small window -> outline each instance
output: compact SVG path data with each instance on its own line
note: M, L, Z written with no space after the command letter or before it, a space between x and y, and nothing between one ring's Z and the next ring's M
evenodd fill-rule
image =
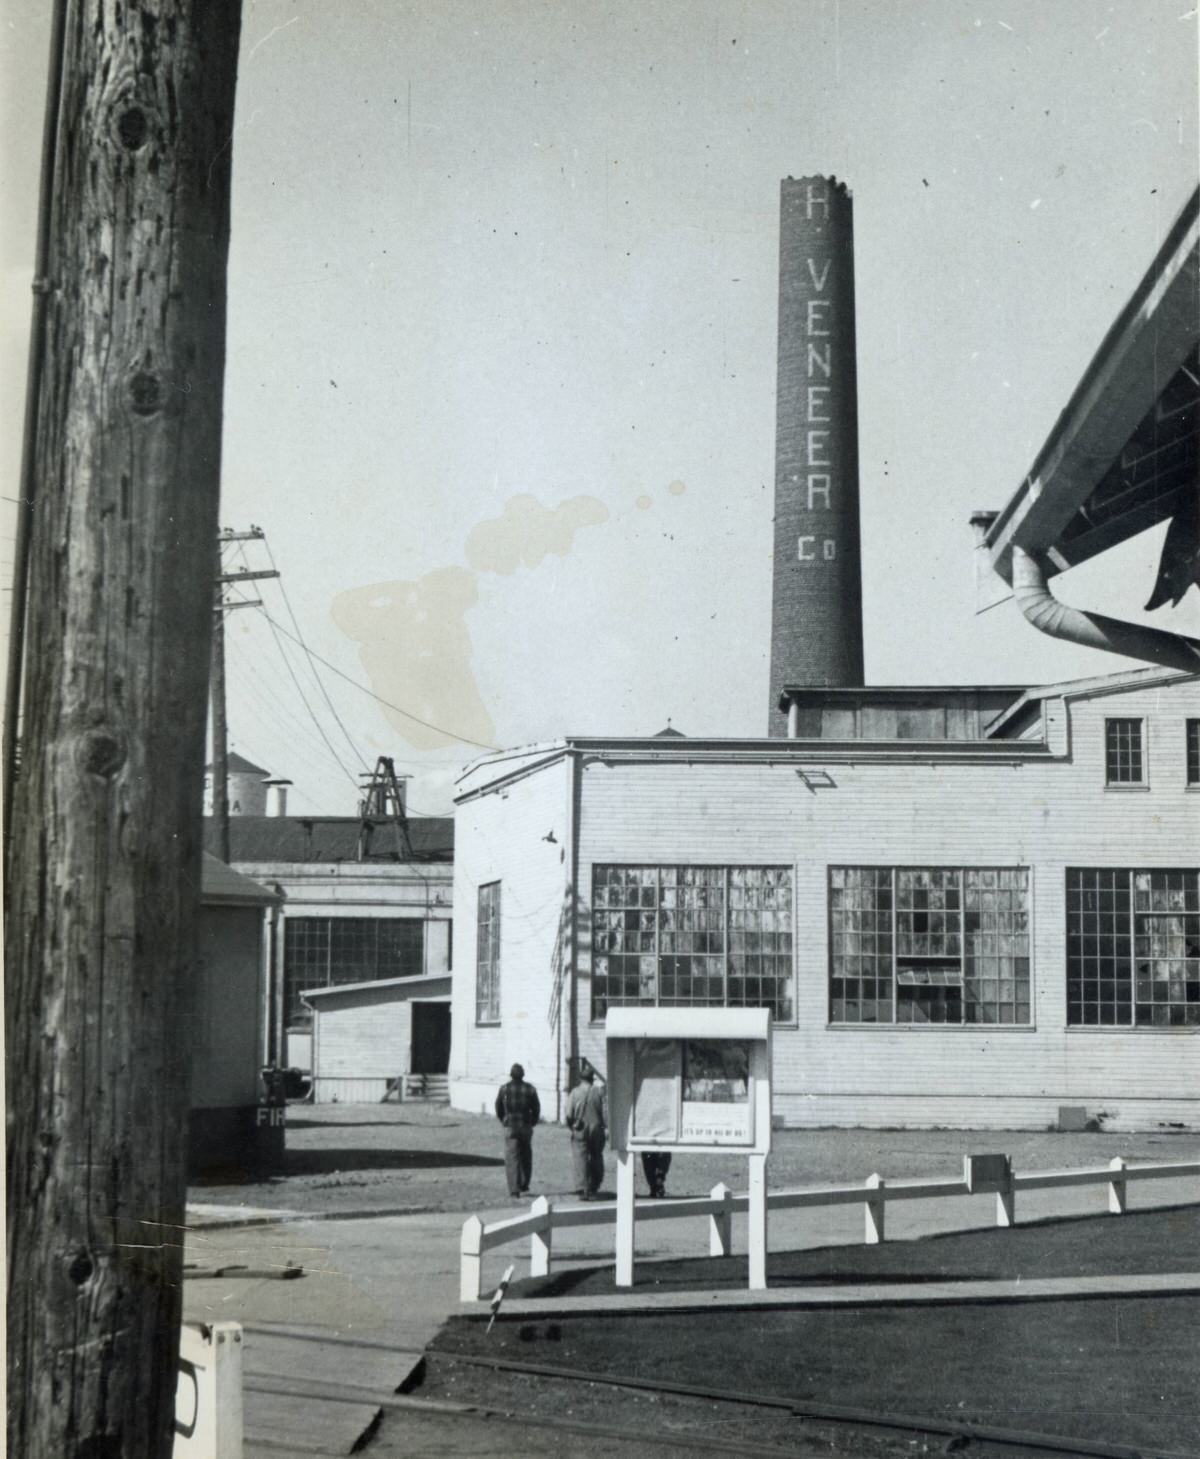
M1111 786L1145 784L1143 740L1143 723L1141 719L1127 718L1111 718L1105 720L1105 751L1106 783Z
M500 1022L500 882L480 885L478 891L476 1021L480 1024Z
M1200 786L1200 719L1193 718L1186 721L1186 783L1189 787Z

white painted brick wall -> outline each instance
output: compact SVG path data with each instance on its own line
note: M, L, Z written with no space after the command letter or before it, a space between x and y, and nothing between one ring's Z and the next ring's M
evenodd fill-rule
M1184 719L1200 716L1200 683L1053 702L1047 711L1052 742L1066 758L1010 764L830 762L835 788L806 789L783 752L775 763L597 763L582 769L579 896L590 908L592 864L787 864L795 869L797 1025L774 1033L776 1112L795 1123L1042 1125L1053 1121L1059 1104L1083 1104L1113 1127L1137 1128L1174 1120L1200 1124L1200 1043L1193 1031L1066 1029L1065 878L1069 866L1200 866L1200 793L1185 787ZM838 864L1025 866L1031 870L1034 1027L828 1027L828 954L827 867ZM567 869L559 861L569 777L563 763L458 808L456 898L459 923L452 1074L473 1100L518 1057L544 1089L555 1076L546 1020L554 939ZM503 881L502 1029L473 1027L476 886L491 878ZM1113 790L1104 784L1104 718L1145 716L1149 790ZM589 916L583 912L578 953L581 1052L603 1067L603 1027L590 1024ZM539 839L553 826L559 848Z

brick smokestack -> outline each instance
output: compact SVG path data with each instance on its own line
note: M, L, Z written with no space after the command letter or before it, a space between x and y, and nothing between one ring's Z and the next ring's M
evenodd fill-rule
M786 734L786 715L777 708L783 686L862 686L863 678L852 199L845 185L820 176L785 180L781 184L780 264L773 593L768 734Z

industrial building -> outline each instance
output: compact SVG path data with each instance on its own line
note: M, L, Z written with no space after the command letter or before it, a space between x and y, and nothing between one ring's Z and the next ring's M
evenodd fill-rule
M336 1072L316 1069L313 1056L314 993L328 989L365 988L362 1001L377 985L382 1005L394 1005L398 984L406 1001L416 989L430 1008L393 1030L395 1040L386 1057L391 1077L412 1073L445 1076L449 1045L448 981L452 952L454 822L449 818L408 817L393 776L394 792L386 804L369 785L356 815L320 817L234 813L229 820L231 866L272 889L280 899L274 923L267 1060L320 1077L324 1097L350 1098L353 1081L366 1079L374 1091L380 1059L378 1029L368 1032L356 1067L353 1051L342 1050ZM207 848L213 850L219 841L217 823L209 816L204 823ZM250 767L264 785L280 786L262 770ZM420 1087L441 1093L445 1086L426 1079ZM242 792L241 804L259 804L252 791ZM287 810L281 794L276 803Z
M452 1103L486 1110L511 1062L519 1061L559 1115L580 1058L604 1068L604 1017L613 1005L769 1007L773 1016L774 1117L788 1125L1043 1127L1084 1120L1112 1130L1200 1125L1200 644L1161 629L1122 636L1100 615L1079 613L1076 638L1138 659L1127 671L1051 685L872 688L862 683L850 196L823 177L783 183L771 688L763 739L572 737L477 759L458 780L455 888L461 954L453 978ZM1195 198L1109 336L1014 503L982 524L987 565L1037 626L1048 617L1028 601L1068 560L1054 534L1083 512L1075 553L1098 508L1120 494L1127 524L1188 518L1196 486L1196 307ZM1194 578L1195 547L1175 531L1168 575L1180 594ZM1148 340L1165 330L1164 297L1174 333L1156 368ZM1106 425L1105 389L1124 395L1119 430ZM1070 447L1087 461L1091 484L1070 470ZM1144 463L1154 450L1180 470L1157 472Z

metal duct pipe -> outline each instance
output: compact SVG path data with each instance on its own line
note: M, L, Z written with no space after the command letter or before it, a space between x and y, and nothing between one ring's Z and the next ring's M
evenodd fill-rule
M1072 608L1058 601L1048 588L1044 571L1034 557L1014 545L1012 549L1012 584L1016 600L1024 616L1035 628L1053 637L1191 673L1200 672L1200 641L1183 635L1143 626Z

